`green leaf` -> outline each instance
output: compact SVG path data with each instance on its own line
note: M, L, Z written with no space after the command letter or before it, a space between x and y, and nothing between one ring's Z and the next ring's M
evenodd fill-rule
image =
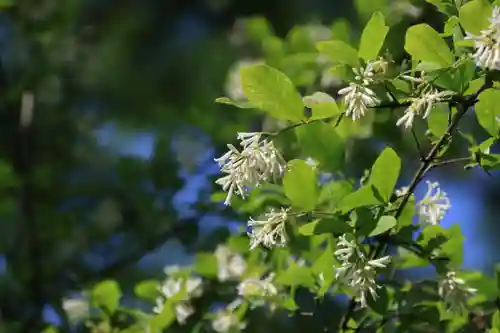
M326 168L330 171L336 171L342 168L345 160L345 149L344 142L332 126L323 122L313 122L296 128L296 133L301 150L304 155L312 158L318 162L321 167Z
M92 290L91 295L92 302L96 307L100 307L104 308L112 314L117 310L122 294L121 290L117 282L113 280L105 280L96 285Z
M145 280L137 284L134 288L134 294L141 299L150 300L154 301L158 296L158 288L159 284L158 281L154 280Z
M397 221L396 220L393 216L387 216L389 215L385 216L382 216L378 221L376 226L374 230L372 230L368 236L375 236L383 233L389 230L397 225Z
M434 105L432 110L429 115L427 119L429 129L434 136L438 138L445 134L448 127L449 114L448 109L446 104L442 103L439 103Z
M413 195L412 195L405 206L401 214L398 219L398 228L401 228L405 226L411 225L413 222L413 218L415 214L415 199Z
M346 196L352 192L352 185L347 181L332 181L322 186L318 201L319 204L326 204L332 209L336 207L340 201Z
M342 212L346 213L353 209L360 207L375 205L379 205L382 203L375 194L375 190L373 186L366 186L360 188L356 191L344 197L337 208Z
M481 126L492 136L497 136L499 133L500 125L496 118L500 114L500 110L498 106L500 105L500 90L491 89L487 89L479 95L479 100L475 107L475 111L477 119Z
M162 311L151 319L150 324L151 332L164 330L174 323L176 317L174 311L173 304L171 300L167 299L164 304Z
M358 56L358 52L348 44L342 41L338 40L332 41L326 41L317 43L317 48L320 53L324 54L332 61L341 64L346 64L356 68L360 66Z
M358 53L359 57L367 61L376 59L384 43L385 38L390 28L385 24L385 20L384 15L380 12L375 12L372 16L370 20L365 27L362 34Z
M387 0L355 0L354 3L357 12L361 19L364 21L368 20L371 14L378 11L382 11L387 9L389 5L388 6Z
M311 269L307 267L299 266L298 267L294 262L287 270L279 274L276 279L276 283L287 286L297 286L301 285L303 286L310 287L314 286L314 278Z
M295 88L291 80L284 74L276 69L262 64L243 67L241 71L242 88L250 103L256 107L263 110L273 117L282 120L299 121L304 118L304 106L300 95Z
M427 24L419 24L410 27L406 32L405 49L413 58L421 61L430 62L440 66L440 68L452 66L453 62L453 55L445 41L438 35L440 34Z
M334 267L337 262L332 252L334 252L331 239L329 239L326 247L322 253L313 264L311 268L312 270L317 276L322 275L322 279L320 279L320 287L315 294L318 296L323 296L329 289L335 277L334 270L331 268Z
M312 109L312 114L310 120L327 118L335 115L340 114L340 112L335 100L332 96L322 92L316 92L311 95L303 98L304 105Z
M492 320L492 328L496 329L500 329L500 311L497 310L493 315Z
M316 204L318 196L318 188L316 171L303 160L293 160L289 162L289 169L286 173L283 180L283 184L286 196L291 200L293 206L308 211L312 210Z
M216 103L231 105L240 108L245 109L256 108L252 105L247 101L234 101L227 97L220 97L215 100Z
M334 21L331 28L332 34L337 40L340 40L349 43L350 39L351 25L349 21L343 18L341 18Z
M399 157L393 149L389 147L384 149L375 162L372 168L370 176L369 183L374 186L383 200L387 203L392 195L398 179L401 167L401 161Z
M460 22L465 31L469 32L476 35L479 35L481 31L488 27L489 23L489 19L491 15L492 11L491 6L487 0L473 0L464 4L459 10L459 16Z
M211 253L197 253L195 258L194 267L195 272L205 277L209 278L217 276L217 272L218 264L216 257Z
M329 218L327 219L321 219L313 221L299 227L299 233L305 236L309 236L328 233L339 235L350 232L352 232L352 228L347 222L342 220L339 218Z

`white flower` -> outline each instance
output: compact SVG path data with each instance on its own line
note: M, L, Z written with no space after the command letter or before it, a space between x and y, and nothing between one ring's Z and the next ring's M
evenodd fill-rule
M403 125L406 129L411 128L415 117L417 115L423 114L422 118L425 119L429 116L430 112L435 104L444 100L444 99L452 94L452 92L446 91L438 92L432 89L418 97L411 99L411 103L409 107L405 110L405 114L397 121L396 125L398 126Z
M275 277L271 273L266 279L248 278L244 279L237 287L238 295L245 297L253 297L274 296L278 294L278 290L271 281Z
M417 205L418 210L419 214L419 219L421 223L427 223L433 225L438 225L443 218L446 213L451 207L450 201L447 196L447 193L441 190L438 182L433 182L427 181L428 189L427 193L424 197Z
M380 102L373 91L367 87L370 84L375 80L373 79L375 67L372 63L367 65L366 69L361 68L359 69L354 68L352 69L356 76L355 77L356 82L349 83L349 86L342 89L338 92L339 95L343 95L347 109L345 114L347 116L351 116L354 121L359 119L367 112L368 108L374 106Z
M231 279L240 277L244 273L246 269L246 263L242 256L236 253L232 253L229 248L223 245L219 245L215 251L215 255L217 259L218 265L218 277L219 281L226 281Z
M226 81L225 87L225 91L228 97L236 101L246 101L247 99L242 87L241 78L240 72L242 68L263 63L263 60L241 60L237 62L229 69Z
M378 297L376 289L380 288L375 281L377 275L376 268L385 268L389 264L391 260L390 256L386 256L381 258L371 260L367 259L365 255L354 241L347 239L346 234L338 238L337 249L334 254L342 264L337 270L336 278L343 280L352 288L355 296L359 299L361 307L367 307L367 293L369 293L374 300Z
M174 305L174 310L176 318L179 324L184 324L187 318L193 314L195 310L188 301L192 298L201 296L202 292L202 279L198 277L187 277L187 278L176 276L169 276L159 288L162 295L156 299L156 306L153 307L153 312L158 314L162 312L166 300L178 295L185 287L185 293ZM179 266L169 266L164 270L170 274L174 274L179 271Z
M465 38L474 41L475 52L472 56L474 59L477 66L482 68L499 70L500 68L500 7L496 6L493 9L492 16L490 19L490 24L488 28L481 31L479 36L468 33Z
M215 317L212 321L212 328L215 332L222 333L234 332L238 332L246 327L246 323L240 321L240 320L233 312L238 305L241 304L241 299L237 299L227 306L227 308L217 312Z
M400 188L395 190L395 194L397 197L401 197L405 195L406 195L407 191L408 193L409 188L408 186L404 186Z
M452 271L447 273L445 277L440 281L438 291L440 296L446 304L448 310L459 311L463 308L467 306L467 302L470 297L474 295L477 290L472 288L467 287L464 280L456 277L456 273Z
M253 133L238 133L238 138L243 149L241 152L231 144L228 144L229 151L219 158L214 159L221 166L221 172L227 174L216 181L216 183L222 186L223 190L228 192L224 205L229 205L233 194L237 194L244 198L246 197L248 187L254 187L271 180L278 180L283 174L286 167L286 163L280 153L274 146L273 141L261 140L262 133L255 132Z
M71 298L69 299L63 299L62 303L62 307L67 314L70 322L77 322L81 320L87 316L89 312L89 304L87 300L83 298Z
M264 214L264 219L260 220L255 220L251 217L247 225L251 228L247 235L251 238L250 246L250 250L255 249L260 244L268 248L285 246L288 239L285 228L285 224L289 218L289 209L282 208L278 211L272 209L268 212Z

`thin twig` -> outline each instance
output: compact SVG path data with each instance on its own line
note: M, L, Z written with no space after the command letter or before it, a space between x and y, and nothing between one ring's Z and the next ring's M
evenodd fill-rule
M464 157L460 158L456 158L442 161L435 162L431 164L431 168L443 166L452 164L457 163L466 162L470 161L470 157Z

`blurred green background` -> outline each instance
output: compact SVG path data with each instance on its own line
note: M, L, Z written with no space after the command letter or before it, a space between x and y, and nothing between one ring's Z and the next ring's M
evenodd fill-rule
M62 300L104 278L116 278L125 290L142 279L161 276L164 265L189 263L192 253L201 249L212 249L231 232L242 232L247 216L233 212L210 199L218 169L212 159L223 152L227 143L234 142L236 131L259 130L264 119L259 112L213 103L217 97L229 95L228 72L237 61L267 57L268 63L285 42L291 54L304 36L293 27L311 27L310 45L325 36L355 41L373 10L384 10L392 26L387 46L398 63L405 57L401 44L407 25L426 21L441 31L438 12L426 1L382 0L184 0L150 1L70 0L0 0L0 192L0 310L2 325L16 324L21 333L36 332L44 320L63 320ZM450 166L432 175L449 194L453 207L444 224L459 223L466 236L465 266L491 272L493 263L500 258L496 253L500 229L494 210L499 201L498 178ZM371 132L381 140L406 153L406 181L418 159L412 140L403 140L398 130L375 120ZM378 146L368 139L359 138L352 143L359 163L348 167L347 173L359 177L375 158ZM308 83L321 80L309 72L293 75L294 63L277 61L306 94ZM35 100L32 115L21 110L21 99L31 92ZM335 90L325 83L323 90L333 94ZM21 119L28 119L29 126L20 126Z

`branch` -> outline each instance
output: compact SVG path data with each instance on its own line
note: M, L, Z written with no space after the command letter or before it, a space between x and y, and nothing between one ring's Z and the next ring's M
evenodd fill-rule
M441 161L436 162L432 163L431 168L443 166L452 164L456 163L467 162L471 160L470 157L464 157L460 158L457 158Z
M401 215L416 187L433 165L432 161L436 158L442 148L452 133L457 127L459 122L466 113L477 101L478 96L485 90L492 86L492 81L491 79L487 74L485 82L475 93L458 99L456 104L457 112L453 118L446 131L432 147L428 154L423 160L420 167L416 172L406 192L396 210L394 216L397 220ZM346 328L347 323L352 316L355 308L356 299L353 296L350 301L348 309L341 323L342 330ZM378 257L386 251L387 247L387 243L381 243L369 253L371 259ZM385 234L390 235L390 230Z

